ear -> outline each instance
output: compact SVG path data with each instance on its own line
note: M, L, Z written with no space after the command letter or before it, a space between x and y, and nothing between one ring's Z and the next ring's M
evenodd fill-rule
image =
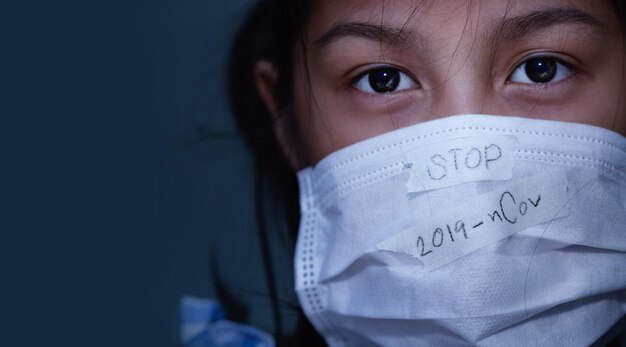
M290 118L295 116L288 111L289 107L280 105L279 104L277 89L279 74L278 70L273 63L267 60L259 60L255 66L255 79L258 92L272 118L274 130L279 147L292 168L296 170L303 168L302 149L302 144L296 143L295 136L297 130L295 125L296 121Z
M260 96L275 122L278 117L279 111L277 95L278 70L276 68L273 63L267 60L259 60L255 66L255 76L256 86Z

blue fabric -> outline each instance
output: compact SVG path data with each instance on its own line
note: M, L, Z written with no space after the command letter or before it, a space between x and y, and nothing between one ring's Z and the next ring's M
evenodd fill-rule
M222 306L215 300L197 298L189 296L185 296L181 299L180 308L181 342L184 347L275 347L275 342L272 336L256 328L226 320Z

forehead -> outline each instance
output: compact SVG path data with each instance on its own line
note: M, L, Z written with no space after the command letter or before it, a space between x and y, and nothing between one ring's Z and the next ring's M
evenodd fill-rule
M451 36L483 33L498 20L519 16L535 11L556 8L571 8L583 11L596 18L600 23L606 23L610 26L618 26L617 17L612 6L608 0L458 0L322 0L316 2L308 28L309 37L313 39L322 35L331 27L348 22L368 23L400 27L404 30L412 30L427 35L446 35Z

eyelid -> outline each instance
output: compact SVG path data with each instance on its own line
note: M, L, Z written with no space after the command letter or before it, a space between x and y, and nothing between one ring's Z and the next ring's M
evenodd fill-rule
M558 82L568 78L572 75L578 73L579 69L577 63L571 61L577 61L576 59L571 57L565 58L563 54L552 52L535 52L529 55L525 55L523 58L519 59L517 63L513 65L513 69L508 73L506 80L507 83L531 84L540 84L538 83L532 83L516 82L511 80L512 76L516 72L525 64L534 59L544 58L549 59L553 59L556 63L561 65L567 69L570 75L558 81L552 82L547 82L542 84L558 83Z
M389 64L379 63L378 64L374 63L375 64L365 64L352 70L363 70L355 75L356 76L351 79L351 83L352 82L356 81L370 72L381 69L394 69L399 71L405 74L410 77L417 82L417 79L409 72L405 69L399 66L393 64Z
M353 78L350 79L347 87L356 89L364 92L355 86L366 77L371 73L378 70L385 69L396 70L407 79L408 77L415 86L419 86L420 85L417 79L404 69L395 65L389 64L378 64L374 65L365 65L368 67L365 70L359 73ZM390 93L400 92L411 89L413 88L407 88L405 89L389 92ZM368 94L383 94L381 93L373 93L363 92Z

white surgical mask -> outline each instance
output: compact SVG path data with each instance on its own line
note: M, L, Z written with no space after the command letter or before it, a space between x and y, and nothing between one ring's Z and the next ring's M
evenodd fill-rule
M597 340L626 313L626 138L608 130L581 124L498 116L462 115L426 122L377 136L332 153L315 166L298 172L302 214L295 260L296 288L304 313L331 346L586 346Z

